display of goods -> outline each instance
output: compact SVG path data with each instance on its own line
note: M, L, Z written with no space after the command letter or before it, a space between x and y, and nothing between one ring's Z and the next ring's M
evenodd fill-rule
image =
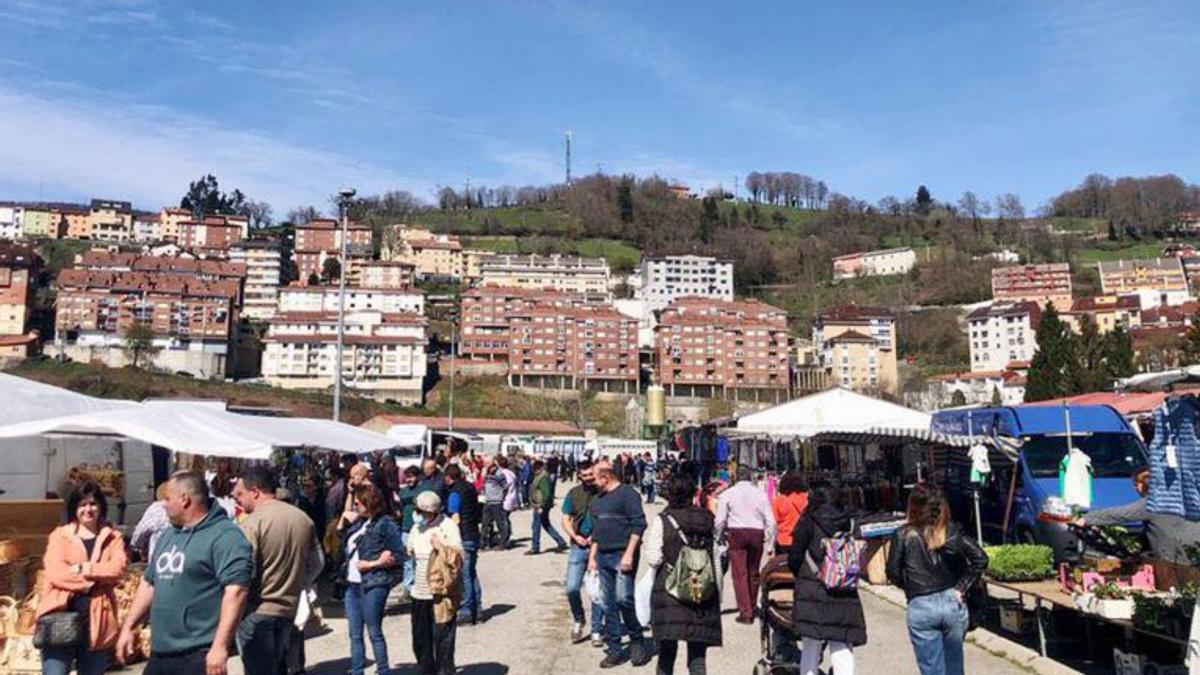
M29 583L31 579L30 569L38 563L37 558L21 558L5 563L0 563L0 596L23 596L31 589Z
M130 564L121 583L114 591L117 605L117 618L118 624L122 622L132 604L141 580L145 566L141 564Z
M0 596L0 642L11 634L15 634L15 627L19 603L14 597L8 596Z
M1182 639L1187 638L1195 605L1194 598L1181 596L1173 593L1136 593L1132 596L1134 601L1134 609L1132 620L1135 627L1148 631Z
M66 481L75 487L88 480L94 481L101 489L104 494L111 499L123 499L125 494L125 480L124 473L114 468L91 465L81 465L70 468Z
M1037 545L1004 545L984 548L989 558L987 573L989 577L998 581L1030 581L1047 579L1053 575L1053 549L1047 546Z
M16 561L22 557L22 552L18 543L12 540L0 540L0 565Z

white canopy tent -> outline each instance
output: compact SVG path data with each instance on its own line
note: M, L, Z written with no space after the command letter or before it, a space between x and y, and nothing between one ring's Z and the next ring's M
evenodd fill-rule
M138 406L137 402L122 400L96 398L40 382L0 372L0 391L4 392L4 405L0 407L0 426L71 415L103 412L127 409Z
M836 388L791 401L739 418L734 429L727 430L730 435L766 435L782 438L808 438L825 433L874 433L883 430L908 435L929 434L931 415L845 389Z
M307 418L266 417L232 413L206 402L151 401L142 403L123 402L129 405L99 412L87 412L50 417L35 415L33 420L0 425L0 439L55 434L113 435L141 441L175 451L209 456L251 459L267 459L276 447L314 447L343 452L365 452L387 449L400 445L395 439L343 423Z

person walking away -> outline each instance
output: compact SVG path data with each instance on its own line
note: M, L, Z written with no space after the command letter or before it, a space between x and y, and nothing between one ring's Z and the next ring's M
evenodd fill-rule
M503 506L503 530L504 534L501 546L505 550L510 547L512 527L510 514L519 508L518 481L516 474L511 468L508 458L501 455L497 457L498 470L504 477L506 491Z
M573 643L581 642L586 638L588 626L585 619L581 590L587 568L593 523L589 513L590 504L596 493L592 461L584 459L577 464L577 475L580 482L567 493L562 504L562 526L571 543L569 552L565 585L568 602L573 619L571 638ZM593 646L603 646L602 628L603 622L603 605L593 602L591 606L590 626Z
M988 564L987 554L955 524L951 523L949 504L937 491L923 486L911 492L907 507L907 522L894 536L886 567L889 580L904 591L907 599L907 626L921 675L964 675L964 639L970 623L964 595L981 577Z
M414 523L415 501L418 495L431 489L420 483L421 470L411 465L404 469L402 476L402 485L397 494L397 508L400 513L400 526L402 537L402 542L407 548L407 539ZM401 584L406 596L410 595L414 580L415 566L411 558L405 556L403 564L403 574Z
M718 499L715 517L715 532L718 539L727 541L731 572L738 612L736 622L744 624L753 623L760 582L760 571L764 548L773 547L776 527L771 506L765 494L751 479L750 469L743 467L738 470L736 484L723 491Z
M777 552L785 552L789 550L792 544L792 536L796 526L808 507L808 494L804 479L797 473L788 473L783 476L779 482L777 494L772 503L772 512L777 525L776 532L775 547Z
M168 483L164 480L155 491L156 501L148 506L139 520L130 538L130 547L137 552L141 561L149 560L154 545L163 531L169 527L170 523L167 516L164 504L166 489Z
M410 536L407 553L416 560L416 581L412 592L413 602L411 622L413 652L417 656L419 670L424 675L448 675L454 672L454 658L456 635L456 613L450 613L445 621L436 621L435 604L446 598L435 598L430 582L431 559L436 551L442 553L447 549L462 550L459 528L442 513L442 502L436 493L428 492L418 496L416 504L418 518Z
M124 663L133 655L137 640L135 632L149 613L151 633L151 653L144 675L226 675L230 647L247 598L253 574L251 547L243 533L222 508L212 501L203 476L193 472L176 472L170 480L165 504L171 526L159 539L120 631L116 647L117 659Z
M651 659L643 639L643 629L637 617L634 596L634 576L636 572L638 546L647 525L639 494L631 487L622 483L609 462L600 462L595 469L598 492L590 504L593 530L588 569L599 572L603 594L606 655L599 666L604 669L615 667L629 660L636 666L645 665ZM621 646L621 630L623 624L630 641L628 653Z
M487 548L506 548L511 536L508 526L508 521L505 513L504 504L508 489L505 480L505 474L501 472L498 463L494 457L488 467L484 482L484 503L481 530L482 547Z
M793 634L802 639L801 675L819 675L823 641L829 647L833 675L852 675L854 671L853 648L867 643L864 613L857 589L829 589L821 581L819 572L825 559L823 541L840 533L852 533L854 525L850 513L842 501L841 492L823 484L817 484L810 490L808 508L793 531L793 542L788 554L788 565L794 576Z
M553 526L550 515L554 505L554 483L545 464L539 460L534 462L534 479L530 496L532 511L532 525L531 546L525 555L536 555L540 553L541 532L544 528L547 533L556 543L556 552L566 551L567 543Z
M665 675L673 674L679 641L687 644L687 672L691 675L704 675L706 671L706 653L708 648L722 646L720 595L716 574L717 565L714 556L714 518L708 511L694 505L697 486L686 477L675 477L667 486L667 507L649 526L644 544L644 559L655 575L651 600L651 628L658 650L657 674Z
M643 457L640 469L641 483L641 488L647 504L653 504L655 501L655 497L657 481L657 476L655 464L650 454L646 452Z
M42 650L43 675L66 675L74 668L79 675L101 675L107 668L111 651L118 638L116 588L123 580L128 563L123 536L107 522L107 500L96 482L88 480L73 488L66 501L66 523L50 532L43 558L44 579L35 616L39 623L49 614L59 612L75 612L81 619L81 641L74 645L43 645Z
M355 510L360 514L358 519L343 531L344 542L342 548L345 553L342 574L347 584L345 594L345 607L350 639L350 674L361 675L365 670L365 646L363 637L364 627L371 640L376 669L379 675L388 675L391 671L386 642L382 624L387 598L391 590L400 580L402 573L399 566L403 555L403 546L399 528L391 516L387 515L385 498L377 487L368 482L355 489Z
M516 472L519 483L518 490L520 507L524 508L528 506L530 502L530 492L533 480L533 458L524 456L520 458L518 468Z
M477 624L482 608L482 590L477 571L477 567L480 544L480 526L482 509L475 489L466 479L460 466L451 466L446 469L447 490L448 498L445 513L459 526L462 554L462 590L461 609L458 619L459 623Z
M441 469L438 463L435 459L425 459L422 464L422 476L420 483L423 489L432 490L438 493L439 497L444 502L444 496L445 484Z
M234 487L233 496L246 516L241 528L250 544L254 573L246 606L247 614L238 627L236 638L246 673L287 675L286 659L300 597L318 576L323 562L312 521L304 512L276 498L277 483L273 473L264 467L250 467Z

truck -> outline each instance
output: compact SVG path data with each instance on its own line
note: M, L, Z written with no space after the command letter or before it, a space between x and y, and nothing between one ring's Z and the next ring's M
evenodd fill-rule
M992 543L1011 542L1044 544L1054 548L1056 560L1071 560L1077 555L1078 542L1067 526L1069 518L1047 510L1049 498L1059 496L1059 467L1068 450L1068 428L1071 445L1089 456L1093 471L1093 510L1123 505L1139 499L1131 479L1134 473L1148 464L1145 446L1134 428L1112 407L1103 405L1072 406L1027 404L1023 405L944 410L934 413L930 429L938 433L1003 438L1019 442L1016 462L993 461L991 478L980 488L980 510L984 540ZM959 462L947 468L943 476L945 490L956 519L970 531L974 531L973 488L969 479L969 464ZM1005 516L1011 491L1012 503L1005 530Z

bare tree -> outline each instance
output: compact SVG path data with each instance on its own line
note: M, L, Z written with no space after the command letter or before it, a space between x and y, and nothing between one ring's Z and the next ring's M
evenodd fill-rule
M1019 221L1025 219L1025 210L1018 195L1011 193L1006 193L996 197L996 209L998 217L1007 220Z
M259 228L270 227L273 223L273 217L272 208L269 203L251 200L243 205L244 214L249 217L251 228Z
M304 225L311 221L316 220L322 217L321 212L313 206L297 207L289 211L286 217L286 221L296 225Z
M979 216L979 198L971 191L969 190L964 192L958 203L960 211L971 219L973 223L978 224Z

